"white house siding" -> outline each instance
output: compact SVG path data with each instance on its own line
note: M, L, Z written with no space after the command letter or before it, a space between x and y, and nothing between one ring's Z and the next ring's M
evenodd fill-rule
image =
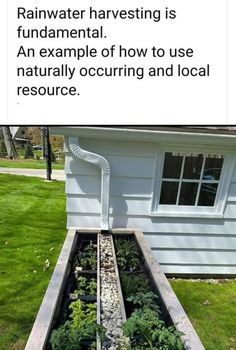
M236 274L236 168L234 171L229 189L225 211L223 219L175 217L153 217L149 215L150 210L155 172L155 162L157 150L157 143L102 140L80 139L80 145L85 149L102 155L110 162L111 168L110 211L110 222L112 228L138 228L143 231L165 273L227 274ZM100 172L97 167L80 160L75 160L67 151L66 160L66 171L67 179L66 183L68 224L68 228L89 227L100 227L100 194L101 190L100 181Z

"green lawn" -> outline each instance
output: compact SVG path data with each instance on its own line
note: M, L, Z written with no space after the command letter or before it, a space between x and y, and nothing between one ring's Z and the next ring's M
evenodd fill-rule
M0 350L19 350L23 349L44 294L66 234L66 220L64 186L64 182L46 182L40 179L27 177L0 174L0 206L1 210L0 231L0 245L1 249L0 260ZM46 258L50 261L50 267L44 271Z
M45 169L46 167L45 160L27 159L20 159L22 158L15 160L9 160L2 158L0 158L0 167L17 168L21 168L40 169ZM61 159L60 161L53 163L52 164L52 168L55 169L64 169L64 163Z
M194 326L206 349L207 350L236 350L236 280L228 281L222 281L225 283L212 284L208 282L195 282L184 280L170 280L171 284L178 297Z

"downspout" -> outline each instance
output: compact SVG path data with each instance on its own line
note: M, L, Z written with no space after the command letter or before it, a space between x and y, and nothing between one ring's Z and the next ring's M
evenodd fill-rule
M101 155L90 152L83 149L79 146L79 139L76 137L69 137L68 142L68 148L72 153L77 158L96 165L100 167L101 171L101 231L109 233L109 202L110 180L110 166L108 161Z

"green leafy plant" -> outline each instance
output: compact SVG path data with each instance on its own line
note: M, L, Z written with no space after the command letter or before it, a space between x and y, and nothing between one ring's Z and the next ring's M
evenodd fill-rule
M93 254L97 252L97 245L92 243L91 243L85 247L83 251L89 254Z
M90 340L90 343L87 348L90 349L94 349L94 340L97 334L99 335L101 339L105 339L105 329L103 326L96 324L96 304L86 304L78 299L77 301L72 303L69 307L71 310L70 320L66 321L64 325L53 331L50 341L53 350L81 350L86 348L84 344L84 340Z
M85 247L83 251L78 253L75 257L74 262L74 267L79 266L83 268L83 269L87 269L96 270L97 264L97 252L96 245L91 244L86 247Z
M123 270L134 271L140 269L139 252L136 245L135 241L131 240L121 239L116 239L115 242L116 254L117 262L119 269Z
M72 332L71 323L71 321L66 321L64 325L61 326L57 329L53 331L50 341L53 350L72 350L77 349L79 350L83 348L79 345L81 340L80 334ZM78 344L78 346L76 349L76 344Z
M69 307L72 311L71 316L73 322L72 327L76 329L82 329L84 325L83 321L86 321L87 324L93 325L96 321L96 304L92 303L86 304L83 302L79 300L75 302L71 303Z
M87 278L83 276L79 276L77 280L78 286L81 291L85 291L88 281L88 280Z
M125 297L132 295L138 292L142 292L145 293L149 291L150 290L150 286L148 281L144 275L142 274L136 274L138 275L132 274L132 276L128 273L124 272L120 272L120 277L122 288L123 293Z
M151 291L144 293L143 292L139 292L133 295L130 295L126 300L133 303L134 304L136 308L144 308L142 309L148 308L157 312L160 313L160 309L157 303L157 299L158 299L157 295L155 294Z
M88 284L87 288L87 292L88 291L90 295L96 295L97 293L97 283L95 278L92 278Z
M96 295L97 291L97 283L95 278L91 278L90 280L87 278L83 276L79 276L77 280L78 288L78 289L74 291L74 294L77 294L78 296L85 295Z
M173 326L167 328L164 321L160 320L158 312L155 311L148 308L144 309L138 309L133 312L131 316L126 322L123 326L123 330L125 335L130 338L131 345L131 349L142 349L143 346L145 349L160 350L183 350L184 348L183 344L180 337L182 333L178 332Z

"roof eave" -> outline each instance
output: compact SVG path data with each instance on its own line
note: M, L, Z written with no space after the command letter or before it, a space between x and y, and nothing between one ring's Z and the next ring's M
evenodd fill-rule
M75 127L71 126L65 127L58 127L54 126L56 127L51 127L51 133L56 135L73 136L91 138L120 140L139 141L151 142L166 143L182 143L191 144L196 143L210 145L218 145L231 146L236 145L236 135L221 134L201 133L181 131L148 130L128 129L124 127L123 128L89 127Z

